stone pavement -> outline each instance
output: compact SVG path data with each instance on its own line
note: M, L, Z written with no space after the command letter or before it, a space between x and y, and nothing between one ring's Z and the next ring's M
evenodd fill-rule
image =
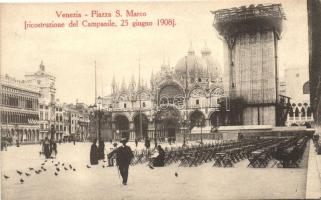
M45 164L47 171L38 175L34 173L28 178L24 175L20 176L15 171L20 170L24 172L28 172L28 167L40 168L44 158L39 156L40 145L30 145L18 147L9 147L7 151L1 153L2 166L1 167L3 176L5 174L10 177L7 181L2 177L2 199L20 199L24 200L51 199L56 200L65 199L69 200L78 199L127 199L131 200L140 199L203 199L247 199L282 198L301 199L306 197L306 186L307 168L292 169L272 168L247 168L245 162L233 168L220 168L212 167L212 163L207 163L197 167L179 167L175 164L162 168L155 168L153 171L143 164L130 167L128 186L122 186L118 173L117 168L102 168L103 162L89 169L85 166L89 163L89 155L90 143L77 143L76 146L69 144L58 145L58 155L55 162L62 162L70 164L77 170L74 172L69 170L60 172L58 176L54 176L55 166L51 163ZM23 184L19 183L20 178L25 179ZM174 176L175 172L178 172L178 177ZM108 149L110 144L106 144Z
M309 155L308 165L307 178L307 183L306 198L309 199L319 199L321 196L321 156L316 153L314 145L312 140L310 140Z

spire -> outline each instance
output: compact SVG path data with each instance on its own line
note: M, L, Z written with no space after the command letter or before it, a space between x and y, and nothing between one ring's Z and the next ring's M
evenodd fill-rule
M126 91L126 87L125 78L123 77L121 85L121 91Z
M116 91L117 85L115 80L115 76L113 74L113 77L111 85L112 89L112 93L116 93Z
M190 46L188 50L188 54L190 55L194 55L195 53L194 48L193 50L192 42L190 42Z
M202 57L203 56L210 55L211 54L211 50L208 48L207 43L205 40L204 45L204 46L201 50Z
M154 74L152 69L151 75L150 78L151 76L150 80L150 84L152 89L154 88Z
M45 67L43 63L43 61L42 59L40 64L39 67L41 71L45 71Z
M129 87L128 87L130 91L132 91L133 92L136 88L136 83L135 79L134 74L132 74L130 84L129 82Z

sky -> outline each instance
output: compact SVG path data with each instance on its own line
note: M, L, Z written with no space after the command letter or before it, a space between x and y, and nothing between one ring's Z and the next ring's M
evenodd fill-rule
M260 3L281 3L283 7L286 17L281 39L279 43L279 63L281 77L285 68L308 68L308 35L306 1L302 0L260 0L243 0L233 1L214 0L212 1L143 2L135 3L126 2L103 3L64 3L57 4L53 3L35 4L2 4L0 8L0 42L1 46L0 59L1 75L7 74L18 79L23 79L25 74L34 72L38 70L40 62L43 61L47 71L56 76L56 97L62 102L70 103L81 102L93 104L95 95L94 65L96 61L97 73L97 88L98 96L107 95L111 90L110 86L113 76L120 84L124 78L127 83L133 73L137 80L140 61L142 79L149 82L151 72L157 72L164 61L174 67L179 59L185 56L191 43L197 55L201 56L200 49L206 44L211 49L212 55L221 65L222 71L224 62L223 53L223 42L212 25L214 17L210 12L220 9ZM134 18L122 18L131 22L136 20L141 21L152 21L155 25L151 27L115 27L93 28L80 27L53 29L37 28L25 30L24 25L25 21L34 23L47 22L63 22L67 23L71 20L105 21L112 20L119 24L121 19L114 16L110 18L93 18L83 16L86 14L90 15L92 10L114 13L118 9L124 16L125 10L133 10L140 12L145 12L147 16ZM82 13L82 18L58 18L56 12L76 13ZM175 19L176 26L156 26L157 19Z

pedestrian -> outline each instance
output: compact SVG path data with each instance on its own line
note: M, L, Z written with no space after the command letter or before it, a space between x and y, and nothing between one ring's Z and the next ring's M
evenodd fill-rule
M126 138L122 138L120 142L122 143L122 146L118 147L116 153L116 159L119 171L122 177L123 181L122 180L123 185L127 185L129 164L134 156L132 151L130 147L126 145L127 141L127 139Z
M138 144L138 140L139 139L135 138L135 145L137 149Z
M145 145L146 149L149 149L150 147L150 141L148 137L146 137L145 141Z
M55 155L56 158L57 152L57 144L54 139L53 141L52 139L51 146L51 155L53 151Z
M156 167L163 167L164 165L165 156L165 152L162 148L161 145L158 145L157 148L157 153L153 161L153 166Z
M46 159L50 158L50 153L51 155L50 150L50 142L48 138L49 137L45 137L45 140L43 142L43 147L42 145L43 152L45 156Z
M76 140L74 138L73 140L73 144L75 145L76 144Z
M100 137L98 147L99 160L103 160L105 155L104 154L105 146L104 142Z
M97 140L98 139L94 139L92 145L91 144L90 157L90 161L91 165L97 165L98 163L99 156L98 151L97 144L96 146Z

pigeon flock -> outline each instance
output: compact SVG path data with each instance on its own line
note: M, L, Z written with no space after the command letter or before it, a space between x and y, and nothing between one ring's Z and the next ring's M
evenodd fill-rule
M58 161L51 160L51 163L47 158L40 166L39 168L28 167L26 171L18 170L16 170L17 176L18 177L12 177L14 176L9 177L8 175L4 174L3 175L4 179L7 180L11 178L18 178L18 180L21 184L25 183L26 179L31 176L36 175L47 172L48 168L54 168L54 172L53 175L57 176L62 173L62 170L60 169L64 169L64 171L68 171L68 170L76 172L76 168L75 168L70 164L65 163ZM87 168L90 168L89 164L88 166L87 164Z

